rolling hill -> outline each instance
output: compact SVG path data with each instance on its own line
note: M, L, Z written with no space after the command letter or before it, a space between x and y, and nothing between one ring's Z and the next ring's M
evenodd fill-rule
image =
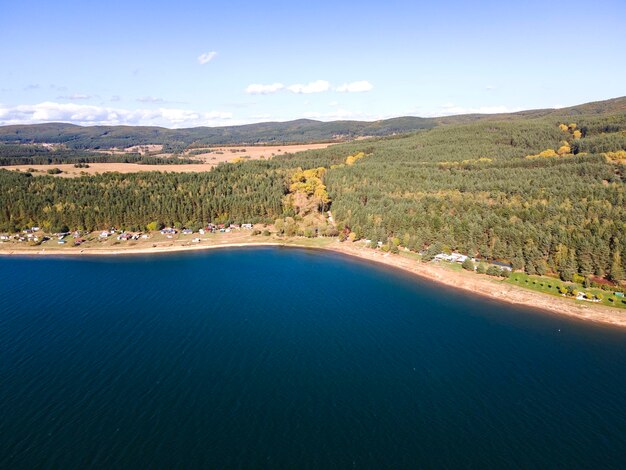
M61 143L72 149L126 148L134 145L163 144L169 150L178 151L190 146L242 144L276 144L350 140L358 137L394 135L446 125L488 120L513 120L551 116L576 116L626 112L626 96L613 99L558 109L541 109L502 114L471 114L436 118L402 117L370 122L360 121L342 121L324 122L306 119L284 122L267 122L238 126L173 129L141 126L81 126L64 123L0 126L0 143Z

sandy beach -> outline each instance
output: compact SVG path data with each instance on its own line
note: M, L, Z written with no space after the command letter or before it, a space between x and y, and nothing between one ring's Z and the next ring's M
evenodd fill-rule
M524 306L587 321L622 327L626 327L626 310L591 304L541 293L513 285L492 277L463 271L456 271L434 263L421 263L410 257L392 254L366 248L359 243L341 242L331 239L318 240L312 239L282 239L261 236L253 237L242 234L231 234L234 236L219 236L208 244L192 244L187 241L179 244L173 242L134 246L123 245L118 247L66 247L50 249L38 247L28 247L13 249L0 245L0 256L117 256L166 253L224 248L275 246L296 247L322 250L344 256L350 256L391 267L473 294L487 297L512 304Z

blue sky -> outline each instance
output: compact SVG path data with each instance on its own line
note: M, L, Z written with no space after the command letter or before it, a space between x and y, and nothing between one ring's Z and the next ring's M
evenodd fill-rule
M25 0L3 4L0 25L0 124L60 121L82 124L135 124L173 127L226 125L299 118L372 120L401 115L431 116L476 112L503 112L523 109L564 106L626 95L626 33L626 1L617 0L595 3L574 1L486 2L447 1L423 3L417 1L357 2L302 2L110 1L105 2Z

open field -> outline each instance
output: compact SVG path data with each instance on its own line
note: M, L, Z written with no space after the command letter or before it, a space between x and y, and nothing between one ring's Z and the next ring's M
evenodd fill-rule
M128 147L121 149L115 148L100 150L94 150L95 152L113 155L122 155L128 153L139 153L143 155L153 153L159 153L163 148L163 144L146 144L144 145L136 145Z
M199 164L169 165L165 164L157 165L149 165L133 163L90 163L88 168L77 168L72 164L34 165L19 165L0 167L4 169L25 172L32 168L36 170L35 175L46 175L48 170L54 168L60 169L63 172L52 176L67 177L75 177L83 175L93 175L99 173L116 172L121 173L154 172L201 172L208 171L217 164Z
M324 149L333 144L329 143L319 143L317 144L280 145L276 146L237 146L215 147L204 147L185 151L184 156L205 161L209 163L216 163L233 161L238 158L242 158L247 160L268 159L274 156L289 153L296 153L308 150ZM207 150L203 153L197 153L205 150Z
M77 168L72 164L32 165L15 165L0 167L9 170L16 170L24 172L35 168L35 174L47 174L47 170L54 168L59 168L63 172L56 175L62 177L75 177L83 175L92 175L97 173L116 172L122 173L155 172L191 173L208 171L213 167L220 163L264 159L269 159L276 155L282 155L288 153L297 153L309 150L322 149L334 144L329 143L307 144L273 146L210 147L203 148L185 152L184 156L203 163L194 164L170 165L166 164L152 165L133 163L89 163L89 168ZM165 158L170 155L154 155ZM207 152L194 154L201 151Z

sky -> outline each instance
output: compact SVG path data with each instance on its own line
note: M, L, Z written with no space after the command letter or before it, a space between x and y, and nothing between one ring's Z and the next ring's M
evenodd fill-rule
M622 0L591 2L573 1L393 1L244 2L240 1L127 1L7 0L0 10L0 125L47 122L69 122L82 125L157 125L166 127L221 126L305 118L327 121L341 119L374 120L407 115L427 117L476 112L488 113L568 106L626 95L626 33L626 2Z

